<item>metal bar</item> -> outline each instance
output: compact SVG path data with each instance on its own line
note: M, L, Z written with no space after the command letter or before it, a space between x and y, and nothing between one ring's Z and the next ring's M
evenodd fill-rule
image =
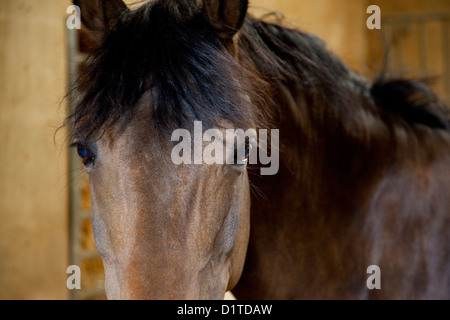
M99 255L97 251L95 250L81 250L79 256L77 257L81 260L83 260L98 257Z
M94 258L99 256L97 250L91 250L83 249L81 244L82 236L82 223L84 219L90 218L91 213L82 208L82 187L80 177L81 165L75 150L69 151L69 216L69 235L70 241L69 246L69 263L75 265L81 266L86 259ZM86 57L86 54L80 52L79 43L79 34L77 30L71 30L67 29L67 39L68 75L69 87L72 88L76 81L78 76L78 69L80 65ZM72 300L76 300L93 298L104 295L104 288L95 288L82 288L82 290L69 290L69 295ZM73 92L69 90L69 112L73 111L77 102L77 95ZM83 179L87 179L86 175L82 175Z
M427 41L426 26L424 21L422 21L418 23L418 30L419 36L418 49L419 53L420 65L422 77L426 77L428 74L428 58L427 45L428 45Z
M79 299L82 300L91 300L91 299L100 297L105 296L105 293L103 289L101 288L90 288L82 291L79 295Z
M450 104L450 33L450 19L444 19L442 22L442 38L443 44L442 42L443 52L443 63L444 67L443 74L443 78L445 91L445 95L444 99Z
M393 30L391 26L387 25L382 27L382 33L383 51L384 49L383 55L383 59L382 63L381 72L385 76L390 68L391 68L393 59L392 56L393 50L390 48L392 48L393 40Z
M450 14L446 12L434 12L430 13L410 13L390 15L383 15L383 24L395 25L395 26L421 22L433 21L444 20L449 19Z
M74 185L76 180L76 170L78 161L73 151L69 151L69 240L69 265L79 265L79 234L80 224L77 213L78 209L78 200L80 196L79 188ZM67 43L68 67L68 76L69 88L72 87L75 80L75 76L77 71L76 54L78 47L77 30L67 29ZM69 91L69 113L73 110L74 97L73 92ZM78 294L77 290L69 290L70 299L78 299Z
M404 42L403 35L404 27L401 28L393 29L394 39L394 44L396 48L395 53L395 65L397 76L399 75L403 75L405 71L404 54Z

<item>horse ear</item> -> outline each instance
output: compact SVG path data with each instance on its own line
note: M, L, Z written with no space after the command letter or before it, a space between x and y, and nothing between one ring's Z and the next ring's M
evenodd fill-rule
M225 40L231 40L243 25L248 9L248 0L203 0L203 9L212 27L217 31L219 36Z
M102 40L106 33L113 28L124 12L128 10L127 5L121 0L73 0L74 5L79 6L81 11L81 21L91 33L95 40Z

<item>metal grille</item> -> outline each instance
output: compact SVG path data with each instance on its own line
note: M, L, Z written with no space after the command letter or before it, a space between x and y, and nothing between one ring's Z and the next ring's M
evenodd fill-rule
M423 13L419 14L405 14L383 17L382 22L382 29L385 46L387 53L388 70L392 71L393 75L405 75L418 78L426 78L431 80L432 86L438 95L450 105L450 13Z
M70 238L70 264L79 266L81 270L81 290L76 289L70 290L70 295L71 299L79 300L90 299L105 299L104 286L104 274L102 261L96 250L93 235L90 218L91 206L89 188L89 181L87 176L82 169L81 161L79 159L76 150L71 150L69 156L70 188L70 224L69 228ZM69 66L68 64L70 88L73 84L87 54L85 41L81 30L73 30L68 30L67 38L68 56ZM70 92L69 97L69 107L72 111L76 102L76 95Z

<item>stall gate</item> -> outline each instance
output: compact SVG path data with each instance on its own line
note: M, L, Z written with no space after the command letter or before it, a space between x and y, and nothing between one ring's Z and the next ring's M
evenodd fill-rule
M74 289L70 290L70 295L71 299L80 300L105 299L104 284L104 274L102 261L96 250L93 235L90 218L91 212L91 206L89 188L89 182L87 174L83 171L81 162L77 154L76 150L70 150L69 162L70 182L70 224L69 228L70 240L70 264L79 266L81 271L81 290ZM83 62L87 55L89 44L89 39L82 30L73 29L69 29L67 36L69 71L69 80L71 87L76 79L78 72L83 66ZM69 109L73 110L76 100L76 94L69 94Z
M441 98L450 106L450 14L445 12L440 13L425 13L403 14L388 16L382 18L382 29L384 48L386 55L387 68L390 74L397 76L405 76L417 78L429 79L432 87Z

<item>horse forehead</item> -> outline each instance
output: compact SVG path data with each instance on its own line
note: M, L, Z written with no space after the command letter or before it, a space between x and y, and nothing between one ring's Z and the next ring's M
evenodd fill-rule
M98 142L101 144L112 152L125 149L131 150L134 149L140 149L146 146L151 146L152 141L157 142L158 134L153 125L150 108L139 107L139 108L133 111L128 120L123 120L124 122L119 121L114 125L106 129Z

